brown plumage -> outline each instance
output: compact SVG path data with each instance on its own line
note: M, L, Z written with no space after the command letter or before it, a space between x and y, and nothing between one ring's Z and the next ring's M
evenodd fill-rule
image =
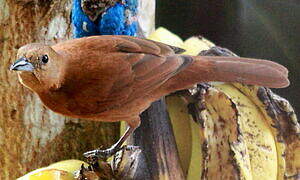
M93 36L84 38L70 40L51 46L40 44L29 44L20 48L18 52L18 60L11 66L11 70L17 70L20 82L38 95L46 106L52 110L63 115L100 121L126 121L130 127L124 136L110 149L104 152L110 155L116 151L128 136L140 123L139 114L145 110L152 102L163 96L175 91L188 88L197 83L213 81L234 82L264 86L274 88L281 88L290 85L287 76L288 72L286 68L276 63L270 61L235 57L211 57L199 56L195 57L175 54L176 48L158 42L126 36ZM98 150L85 155L93 155L103 152Z

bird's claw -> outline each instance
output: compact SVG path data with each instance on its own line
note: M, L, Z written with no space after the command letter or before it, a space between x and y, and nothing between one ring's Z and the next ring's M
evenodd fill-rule
M140 149L140 147L138 146L128 145L126 145L121 148L127 151L141 150Z
M84 153L83 156L89 160L90 162L94 162L100 159L103 160L105 160L110 157L116 154L118 151L123 150L131 151L140 148L137 146L130 146L126 145L118 148L114 146L110 148L104 150L98 149L97 149L90 151Z
M98 161L96 160L101 159L105 160L110 157L114 155L116 152L120 150L120 148L108 148L110 149L100 150L102 149L97 149L90 151L84 153L83 156L89 160L92 161Z

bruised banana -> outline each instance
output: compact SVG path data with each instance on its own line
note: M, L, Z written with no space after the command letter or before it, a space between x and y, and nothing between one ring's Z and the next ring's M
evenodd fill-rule
M296 179L300 177L300 128L293 109L286 100L276 95L266 88L254 86L248 86L236 83L212 83L209 85L200 85L192 96L195 101L191 103L177 94L170 95L166 99L171 120L180 157L182 168L188 179L242 179L249 180L264 179L268 180L292 178ZM212 48L214 44L202 37L192 37L184 41L174 34L161 27L149 36L150 39L180 47L186 50L183 54L197 55L202 51Z

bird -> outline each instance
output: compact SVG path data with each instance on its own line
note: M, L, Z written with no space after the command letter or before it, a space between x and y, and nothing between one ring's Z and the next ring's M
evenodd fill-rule
M33 43L22 46L18 51L16 61L10 66L10 70L17 72L20 83L37 94L45 106L55 112L66 116L96 121L112 122L127 121L128 128L118 141L108 149L98 149L86 152L84 156L90 158L106 158L111 156L121 149L124 142L140 124L140 114L156 100L175 91L187 89L198 83L215 81L226 82L237 82L250 85L257 85L272 88L283 88L289 86L288 70L283 66L274 62L266 60L237 57L203 56L192 56L179 54L182 49L155 41L129 36L102 35L100 36L92 36L68 40L52 45Z

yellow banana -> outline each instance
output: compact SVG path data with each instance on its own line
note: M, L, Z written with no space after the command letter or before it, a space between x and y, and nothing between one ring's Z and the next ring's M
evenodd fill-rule
M80 170L82 163L87 168L88 164L82 161L78 160L64 160L66 161L62 161L55 163L43 168L37 169L17 179L20 180L68 180L75 180L75 172L79 170Z
M290 177L300 177L300 135L300 126L298 122L294 111L292 107L287 100L275 94L270 90L266 88L254 86L248 86L236 83L232 84L240 91L251 99L253 102L259 109L264 116L267 124L269 124L271 130L275 140L277 152L278 162L277 160L278 166L277 178L282 179Z
M184 41L182 48L186 50L186 51L182 53L184 54L197 56L195 55L198 55L201 51L210 49L211 47L216 46L213 43L203 37L199 37L193 36L195 37L191 37Z
M185 174L189 171L188 170L191 158L192 150L192 136L190 122L191 120L188 113L188 110L185 103L184 102L180 97L176 96L170 96L166 98L166 102L168 106L167 109L169 113L172 124L173 129L175 138L177 145L178 152L180 155L180 159L182 168ZM180 132L181 133L176 133L176 132Z
M20 178L17 179L20 180L55 180L74 180L74 176L72 173L68 173L68 172L62 170L54 169L42 168L44 169L39 169Z
M236 105L240 120L241 124L240 125L241 134L243 134L243 138L246 144L249 154L252 175L253 179L268 179L273 180L277 178L277 171L278 163L276 145L274 137L270 128L272 127L266 123L266 119L265 117L251 100L237 89L230 84L222 84L220 85L215 85L216 88L230 97L230 98Z
M200 97L203 101L205 108L204 110L200 111L200 116L203 121L203 129L206 140L206 148L202 148L206 151L205 163L204 161L203 179L250 179L252 177L248 151L241 130L241 121L237 106L226 94L213 88L208 88L205 93Z
M157 30L150 34L147 38L153 40L167 44L178 47L183 47L183 40L178 36L172 33L166 29L162 27L159 27Z

